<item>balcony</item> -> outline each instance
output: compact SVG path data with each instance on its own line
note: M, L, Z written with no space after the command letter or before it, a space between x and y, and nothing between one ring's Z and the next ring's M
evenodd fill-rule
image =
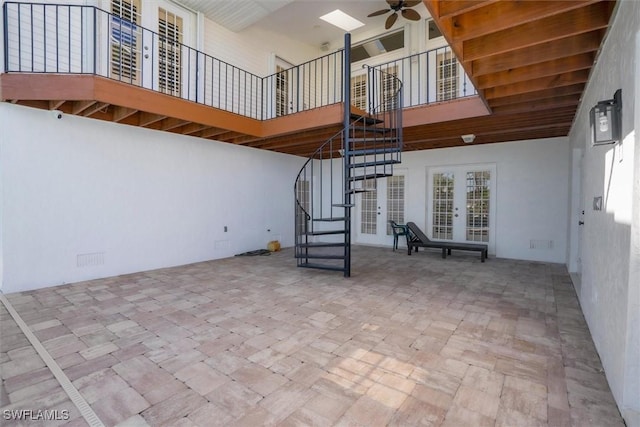
M146 128L305 156L342 127L342 69L344 56L341 50L265 77L259 76L181 43L181 36L171 25L161 26L161 32L154 32L126 19L95 7L45 4L5 3L3 7L4 29L4 74L0 74L0 96L3 101ZM425 139L426 127L456 120L488 115L488 111L449 48L441 48L375 66L400 78L404 84L404 120L410 150L443 144L441 137ZM372 82L358 70L354 70L351 83L355 111L367 111L376 100L354 97L360 86L375 85L374 95L384 92L384 82Z

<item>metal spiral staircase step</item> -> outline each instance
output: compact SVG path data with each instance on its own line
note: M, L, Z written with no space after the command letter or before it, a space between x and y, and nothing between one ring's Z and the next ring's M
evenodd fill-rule
M377 155L380 154L397 153L401 152L401 149L396 147L389 147L385 148L372 148L364 149L352 150L348 153L352 156Z
M362 138L357 137L353 137L349 139L353 143L380 143L378 144L387 143L395 143L399 140L398 139L397 137L360 137Z
M321 264L313 263L305 262L307 263L302 263L298 264L298 267L307 268L311 268L324 270L337 271L344 272L345 268L344 267Z
M302 248L308 249L309 248L324 248L339 247L343 247L347 244L343 242L311 242L307 243L301 243L297 245L297 247Z
M344 234L346 230L341 229L339 230L331 230L311 231L307 232L306 235L311 236L329 235L340 234Z
M352 129L358 131L368 132L379 133L391 133L395 131L395 129L389 128L380 127L364 126L352 126Z
M351 113L350 116L351 120L357 122L364 123L368 125L371 125L383 123L383 120L378 119L373 117L360 115L361 114Z
M322 222L332 222L343 221L347 218L343 217L328 217L324 218L314 218L313 221Z
M349 164L348 167L353 169L354 168L362 168L374 166L382 166L387 165L400 164L401 162L400 160L396 160L388 159L386 160L381 160L361 162Z
M345 191L345 194L356 194L368 192L377 191L376 189L351 189Z
M295 258L304 259L320 259L335 260L344 259L345 257L344 255L326 254L297 254L296 253Z
M369 180L391 176L394 175L391 173L374 173L372 174L358 175L350 177L349 180L352 181L358 181Z

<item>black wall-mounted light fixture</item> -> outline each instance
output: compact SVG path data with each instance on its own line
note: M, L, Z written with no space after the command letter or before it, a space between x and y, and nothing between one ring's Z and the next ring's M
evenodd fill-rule
M600 145L616 143L620 141L621 129L621 111L622 107L621 88L615 92L613 99L598 102L590 111L590 121L592 141L592 145Z

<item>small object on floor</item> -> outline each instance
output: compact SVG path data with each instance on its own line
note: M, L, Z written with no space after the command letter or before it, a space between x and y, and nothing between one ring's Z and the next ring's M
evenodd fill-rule
M261 256L268 255L272 254L270 253L272 252L266 249L257 249L259 250L254 250L234 255L237 256L256 256L260 255Z
M278 240L274 240L269 242L268 241L267 249L272 252L275 252L280 250L281 246L279 241Z

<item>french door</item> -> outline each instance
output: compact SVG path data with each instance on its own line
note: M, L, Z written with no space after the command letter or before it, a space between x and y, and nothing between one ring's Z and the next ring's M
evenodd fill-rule
M110 63L109 68L110 77L132 84L175 96L186 97L196 90L195 62L197 58L189 53L186 47L191 45L195 21L192 13L181 8L173 3L161 0L155 1L131 0L111 0L112 15L109 26Z
M405 196L406 178L404 172L396 170L393 176L363 182L363 188L370 190L360 194L357 205L355 227L355 239L357 243L376 245L386 245L391 246L393 242L393 233L387 222L392 220L400 224L405 224Z
M273 110L275 113L275 118L302 111L307 108L310 93L309 82L306 81L305 76L304 67L296 67L282 58L275 56L275 72L272 84L273 98Z
M465 165L430 168L428 173L427 220L427 226L426 235L435 240L484 243L488 244L490 253L495 254L495 202L496 192L495 183L496 169L494 164L485 164L481 165Z

